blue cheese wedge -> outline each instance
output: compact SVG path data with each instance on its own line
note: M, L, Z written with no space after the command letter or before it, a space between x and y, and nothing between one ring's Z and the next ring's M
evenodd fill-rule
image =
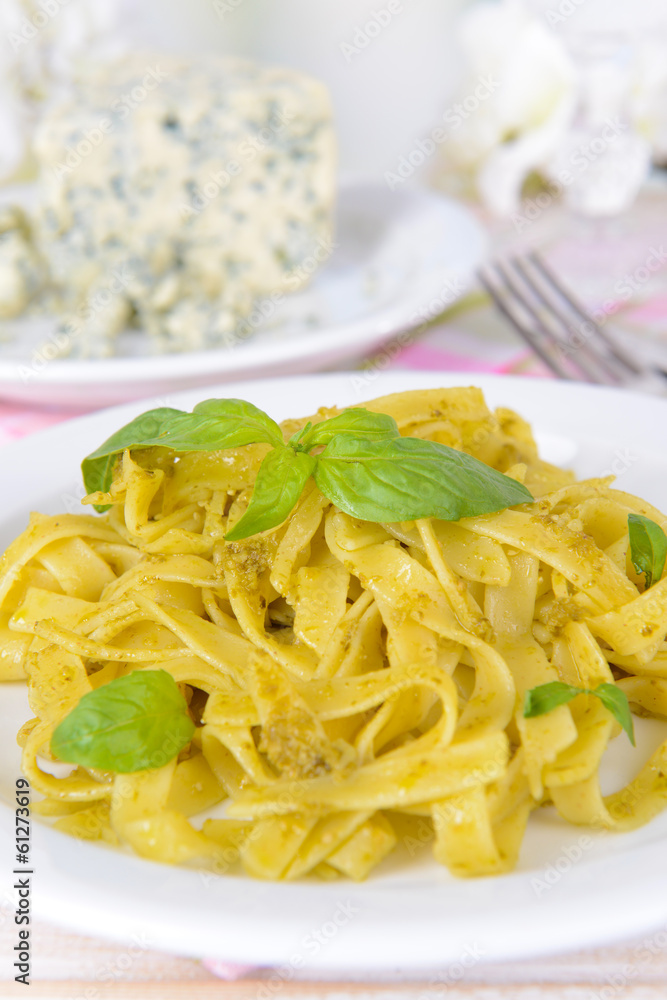
M248 333L247 317L256 309L305 283L313 268L307 263L325 259L331 246L335 175L335 142L328 93L322 83L293 70L262 67L244 60L198 59L131 55L84 79L75 98L52 110L42 124L35 143L43 202L36 225L38 246L49 267L52 283L59 289L67 353L91 358L113 353L115 335L130 324L153 334L158 351L187 351L239 343Z

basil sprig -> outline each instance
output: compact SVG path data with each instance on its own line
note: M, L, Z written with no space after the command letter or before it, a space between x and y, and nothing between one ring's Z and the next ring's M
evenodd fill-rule
M172 676L164 670L140 669L114 680L84 695L74 709L61 721L52 734L51 751L59 760L88 767L120 773L126 773L161 767L179 753L192 739L195 727L188 714L185 700Z
M218 450L262 442L273 446L260 465L247 511L225 536L228 541L237 541L278 526L289 516L311 475L323 495L351 516L370 521L407 521L430 516L451 520L493 512L534 499L526 487L465 453L431 441L401 436L393 417L354 407L315 425L308 424L285 443L279 427L271 418L248 402L233 400L209 400L197 405L191 414L169 409L152 410L123 427L81 464L87 490L107 492L112 482L114 463L123 450L161 445L177 451Z
M645 589L650 588L654 582L659 581L663 572L667 555L667 537L664 531L657 523L642 515L631 513L628 517L628 525L631 560L637 574L644 574L645 582Z
M530 718L545 714L562 705L566 704L580 694L595 695L620 724L628 736L633 746L635 745L633 721L626 694L612 683L602 683L593 689L581 688L558 681L553 681L536 687L526 692L524 704L524 717Z

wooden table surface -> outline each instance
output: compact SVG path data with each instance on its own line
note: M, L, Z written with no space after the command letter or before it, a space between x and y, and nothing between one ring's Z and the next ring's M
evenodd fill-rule
M468 970L463 982L440 987L429 985L429 979L389 980L381 983L303 981L277 984L269 982L270 970L255 971L232 983L215 978L199 960L176 957L148 950L131 959L123 947L68 932L38 921L32 928L33 963L29 991L12 981L10 954L16 939L15 928L8 920L0 930L0 998L28 997L32 1000L183 1000L290 1000L335 1000L372 998L376 1000L472 1000L652 1000L664 1000L667 996L667 931L663 930L618 946L566 956L503 964L478 965Z

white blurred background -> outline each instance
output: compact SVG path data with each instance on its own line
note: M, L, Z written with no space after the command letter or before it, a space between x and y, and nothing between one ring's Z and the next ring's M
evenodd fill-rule
M667 2L661 0L410 0L187 0L0 0L0 183L31 178L30 142L35 125L47 105L76 84L77 67L127 49L239 55L302 69L324 80L332 93L340 151L340 175L382 180L390 187L425 183L479 203L494 216L509 218L536 185L553 189L577 152L617 120L616 139L590 169L580 171L558 192L571 209L589 216L615 215L631 206L651 167L667 165ZM434 128L443 134L433 143Z
M334 98L340 140L342 172L377 176L392 167L420 136L426 135L466 85L466 64L495 60L480 37L477 52L462 51L461 40L469 13L494 7L503 9L506 23L519 9L568 48L573 37L593 33L617 34L631 50L633 88L652 91L640 98L667 107L667 4L662 0L493 0L472 3L461 0L223 0L73 0L2 0L0 7L0 35L4 35L0 61L0 171L7 176L18 166L22 120L21 104L38 104L53 97L82 57L104 55L120 46L180 51L234 53L301 68L325 80ZM525 61L530 54L530 42L514 39L521 51L513 52L508 38L506 52ZM522 86L529 92L536 83L527 75Z

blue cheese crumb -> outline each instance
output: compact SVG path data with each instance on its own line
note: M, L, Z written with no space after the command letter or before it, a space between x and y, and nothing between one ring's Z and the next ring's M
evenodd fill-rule
M114 337L130 324L151 333L158 351L187 351L239 343L249 326L244 321L262 299L299 289L310 277L303 261L323 258L322 248L331 247L335 173L335 144L328 93L321 83L293 70L263 67L237 59L197 59L134 54L85 77L75 98L54 109L43 122L36 141L43 201L36 223L36 240L58 292L67 354L97 358L114 353Z
M14 206L0 207L0 319L10 319L21 315L28 307L40 289L43 279L43 268L31 241L28 219L22 210Z

